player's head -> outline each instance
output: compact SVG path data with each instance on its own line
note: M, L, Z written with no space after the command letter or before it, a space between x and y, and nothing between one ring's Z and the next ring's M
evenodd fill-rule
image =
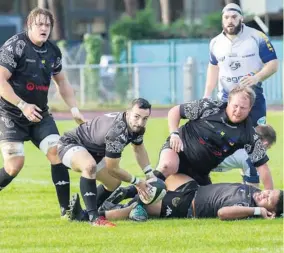
M281 216L279 215L283 214L283 190L278 190L274 189L276 190L265 190L257 192L254 193L253 196L255 202L257 206L266 208L267 210L271 212L275 212L276 216Z
M34 8L29 14L27 18L26 24L27 26L29 38L33 41L32 42L39 46L40 46L45 42L46 42L49 37L49 36L54 24L54 18L51 12L45 9L39 8Z
M239 5L233 3L229 3L223 8L222 13L222 26L225 33L231 35L235 35L239 33L241 29L243 20L243 16L241 8L240 9Z
M254 104L256 96L254 91L250 87L246 86L242 86L238 85L229 93L228 104L226 110L227 115L229 119L232 123L239 123L246 119L248 116L252 107Z
M265 148L268 149L276 142L276 132L273 128L272 126L265 124L261 125L258 125L255 129L261 140Z
M133 100L129 109L127 110L126 114L127 122L128 126L132 132L139 133L143 134L145 131L145 127L148 119L151 113L151 104L146 100L142 98L138 98Z

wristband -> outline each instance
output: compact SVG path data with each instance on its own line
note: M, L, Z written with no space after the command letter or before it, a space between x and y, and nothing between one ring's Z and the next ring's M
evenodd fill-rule
M130 183L134 185L137 185L140 181L140 179L135 177L135 176L132 175L131 182Z
M72 107L70 110L72 114L72 115L77 114L79 114L80 113L78 107Z
M179 131L174 131L170 133L170 137L172 135L178 135L179 137Z
M143 170L144 174L147 176L152 176L153 175L153 171L150 165L147 165Z
M255 207L254 210L254 215L256 216L260 216L261 214L261 208L259 207Z
M23 110L27 103L25 101L21 100L20 101L17 105L17 107L21 110Z

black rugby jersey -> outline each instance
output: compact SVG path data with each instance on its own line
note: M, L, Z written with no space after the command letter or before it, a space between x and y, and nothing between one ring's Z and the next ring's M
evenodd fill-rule
M213 184L205 186L201 186L199 187L195 197L195 217L200 218L210 218L217 217L218 210L223 207L230 206L240 206L255 207L257 206L253 198L254 193L260 190L252 186L247 185L238 183L221 183L217 184Z
M11 78L8 81L17 95L27 103L35 104L44 111L48 110L47 101L48 103L48 92L52 76L58 74L62 68L61 60L62 56L58 47L48 40L40 47L39 47L32 43L28 37L26 31L15 35L5 42L5 43L0 50L0 65L8 69L12 74ZM18 108L2 98L1 99L1 109L12 114L20 116L21 112Z
M86 148L90 151L99 154L104 155L111 158L120 158L121 154L124 149L130 142L136 145L141 145L143 142L143 134L133 133L128 129L125 116L125 113L110 113L100 116L96 117L92 120L88 122L82 124L75 129L75 134L80 143Z
M257 167L264 164L269 160L266 154L266 150L254 129L250 116L242 122L234 124L230 122L226 113L226 109L227 103L222 102L209 99L202 99L183 104L180 107L180 116L189 120L186 124L180 127L179 131L184 147L184 152L189 162L188 166L202 174L207 174L227 157L234 153L236 150L244 148L247 152L253 164Z

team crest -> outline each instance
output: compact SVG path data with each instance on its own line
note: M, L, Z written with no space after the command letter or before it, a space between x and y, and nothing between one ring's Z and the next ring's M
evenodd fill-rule
M177 207L178 203L179 205L180 199L179 197L176 197L172 199L172 205L175 207Z

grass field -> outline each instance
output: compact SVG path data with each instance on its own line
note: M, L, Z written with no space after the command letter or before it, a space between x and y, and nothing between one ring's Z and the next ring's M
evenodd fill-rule
M267 220L249 220L222 222L217 219L199 220L151 220L144 223L138 223L127 221L119 221L116 228L94 228L85 223L70 223L59 218L59 210L50 174L50 166L42 153L29 143L25 145L26 160L24 169L11 185L1 192L0 197L0 253L16 253L77 252L126 253L130 252L161 253L175 252L210 253L228 252L255 253L261 252L278 253L283 252L283 219ZM278 134L277 143L269 152L270 160L269 164L271 168L276 188L283 188L283 112L269 113L268 122L274 126ZM147 148L153 165L157 162L159 150L168 134L166 119L150 119L145 138L145 144ZM138 176L142 176L129 147L123 153L122 166ZM212 175L213 182L240 182L241 178L238 170L225 173L216 173ZM71 193L79 192L79 174L71 171ZM59 121L58 125L61 132L71 129L76 124L70 121Z

